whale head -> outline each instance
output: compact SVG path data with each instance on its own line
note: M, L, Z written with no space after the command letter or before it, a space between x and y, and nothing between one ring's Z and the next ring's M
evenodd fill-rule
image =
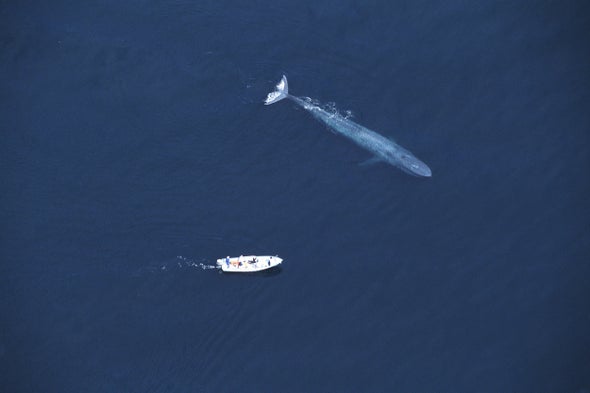
M424 163L415 157L411 154L406 153L402 153L399 158L402 169L411 174L416 176L427 177L431 177L432 175L431 169Z

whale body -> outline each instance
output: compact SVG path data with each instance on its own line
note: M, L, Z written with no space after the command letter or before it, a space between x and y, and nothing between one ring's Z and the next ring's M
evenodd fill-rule
M286 98L294 102L306 110L314 117L339 134L348 138L361 147L371 152L375 155L374 161L382 161L399 168L407 173L417 176L426 177L431 177L432 173L429 167L417 158L410 152L391 140L383 136L344 117L338 113L326 110L308 100L299 97L293 96L288 93L288 85L287 78L283 75L282 79L276 86L276 90L268 94L264 104L269 105Z

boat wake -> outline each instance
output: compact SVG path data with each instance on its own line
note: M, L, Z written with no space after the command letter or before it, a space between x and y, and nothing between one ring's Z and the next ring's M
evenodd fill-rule
M208 270L219 269L219 266L218 266L214 264L205 263L203 263L208 261L198 262L192 261L192 260L183 256L177 256L178 264L180 267L199 268L203 270Z
M208 261L204 259L200 261L196 261L186 257L179 255L172 261L166 263L158 264L157 266L153 266L150 270L155 271L175 271L187 269L216 270L221 271L219 266L212 264Z

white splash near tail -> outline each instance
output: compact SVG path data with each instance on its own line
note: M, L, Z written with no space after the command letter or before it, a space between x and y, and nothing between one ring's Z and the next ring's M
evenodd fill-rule
M276 86L276 90L268 94L266 99L264 102L265 105L269 105L279 101L287 97L288 95L288 84L287 79L284 74L280 82Z

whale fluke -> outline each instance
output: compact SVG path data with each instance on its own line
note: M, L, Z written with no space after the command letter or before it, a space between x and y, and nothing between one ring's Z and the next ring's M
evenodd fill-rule
M280 82L276 86L276 90L268 94L264 102L265 105L269 105L279 101L285 98L287 98L288 94L288 84L287 79L284 74Z

